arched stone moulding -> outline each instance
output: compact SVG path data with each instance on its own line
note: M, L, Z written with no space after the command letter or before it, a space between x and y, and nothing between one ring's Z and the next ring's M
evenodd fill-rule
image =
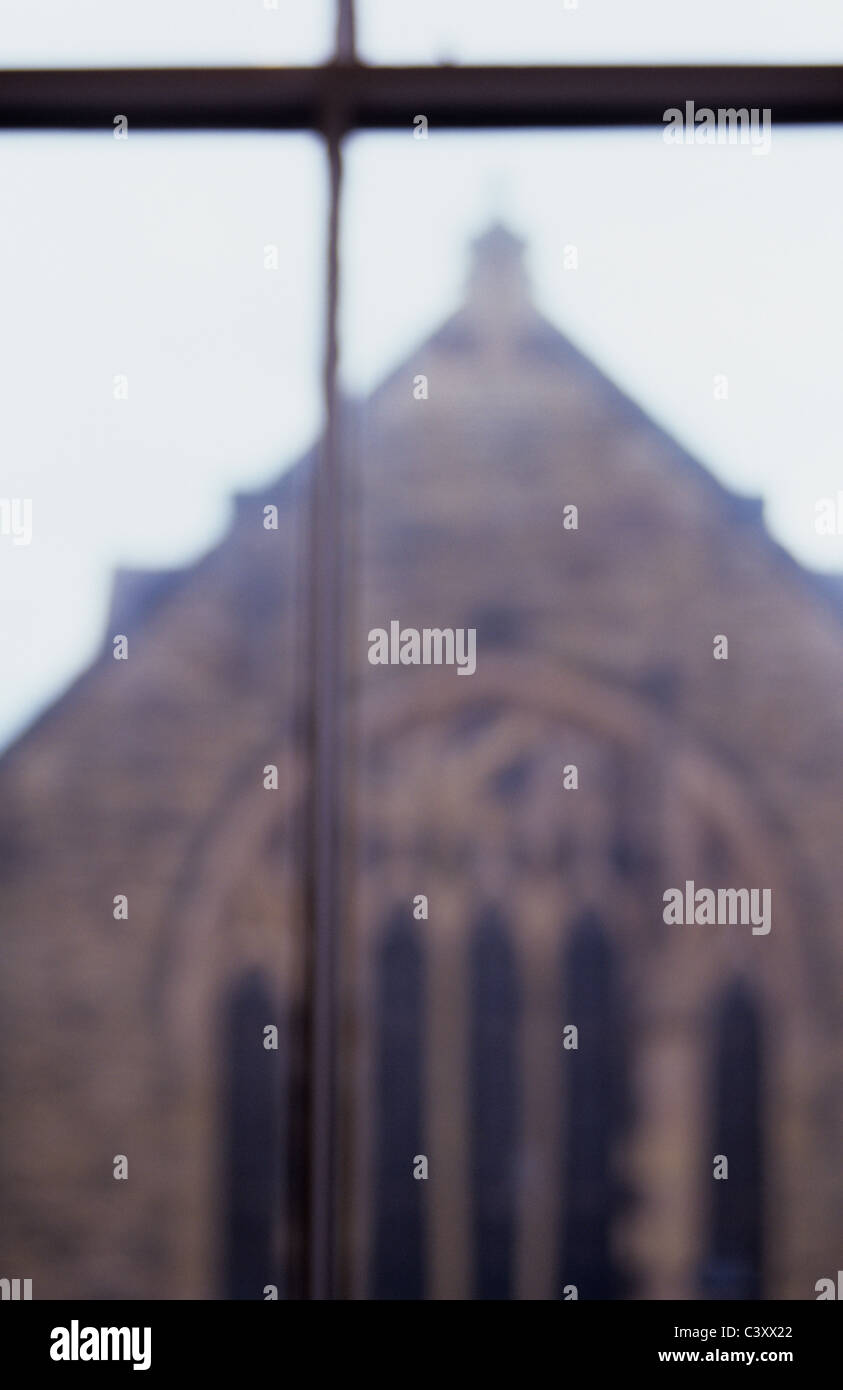
M779 1039L787 1039L793 1014L811 1017L801 958L804 941L791 927L797 922L788 874L780 869L797 844L784 807L770 815L718 756L637 695L541 659L481 659L477 671L469 680L435 668L387 673L377 690L368 672L365 690L349 704L349 727L353 749L387 746L403 737L423 741L427 729L438 758L437 733L472 706L489 706L521 747L531 747L531 733L563 725L577 728L647 767L656 756L662 765L654 781L684 813L691 835L701 823L719 824L746 876L743 884L773 887L775 938L782 943L773 966L765 958L766 938L752 939L750 960L764 1009L775 1006ZM215 1003L222 980L240 961L234 940L218 954L208 948L225 937L225 908L239 880L260 869L261 849L275 824L296 825L307 778L299 751L273 744L243 774L227 806L214 812L196 843L191 866L168 912L168 964L152 993L169 1061L187 1089L198 1086L205 1099L199 1108L210 1116L217 1081L212 1064L198 1068L214 1029ZM464 788L451 807L436 798L436 764L422 780L426 810L435 805L441 836L464 830L466 807L473 807L478 840L502 830L481 789L495 763L513 751L497 729L463 755L454 747ZM770 1158L769 1199L798 1214L798 1193L785 1193L783 1175L808 1159L802 1124L794 1124L788 1111L801 1103L781 1048L773 1048L768 1064L777 1071L772 1122L789 1150ZM652 1001L676 971L681 928L672 936L658 925L649 943L638 943L645 954ZM448 1272L444 1264L446 1214L434 1208L432 1243L433 1281L441 1296L458 1296L468 1277L464 1260ZM352 1032L359 1054L343 1061L348 1076L357 1076L359 1102L364 1102L370 1043L364 984L351 988L362 1015ZM197 1227L213 1190L207 1162L209 1129L193 1131L195 1162L189 1168ZM694 984L694 998L683 1007L682 1016L699 1019L729 964L717 950ZM352 917L345 939L357 956L370 924L378 919L371 900L374 882L351 892ZM358 1213L369 1205L363 1148L354 1142L350 1187L359 1203L350 1245L361 1255L368 1239ZM645 1276L654 1249L633 1222L624 1240ZM302 977L295 958L301 945L290 930L280 984L295 989ZM259 775L265 762L277 762L282 785L277 793L264 791ZM635 1144L643 1181L647 1164L641 1156L653 1152L644 1113ZM768 1252L771 1266L781 1268L793 1232L781 1230L781 1246ZM365 758L355 760L357 816L367 777ZM658 1050L652 1038L639 1057L639 1081L652 1084L643 1074ZM404 891L405 872L390 864L388 895ZM296 865L286 856L290 903L297 903ZM689 1081L700 1076L696 1045L684 1063ZM521 1235L519 1279L525 1293L531 1282L524 1271L528 1256ZM355 978L366 980L366 962L345 957ZM361 1297L357 1257L351 1256L352 1281ZM465 951L448 952L449 970L457 969ZM543 917L546 931L548 918L534 906L523 925ZM415 864L418 850L407 844L407 868ZM689 1251L698 1241L690 1231L680 1244ZM675 1212L688 1209L684 1199L668 1205ZM673 1297L687 1280L677 1271ZM526 941L518 946L530 974ZM560 886L560 931L566 915ZM195 1251L194 1267L209 1256ZM685 1026L673 1015L669 1027ZM452 931L460 926L450 911ZM685 1119L690 1134L699 1127ZM211 957L213 972L202 966Z

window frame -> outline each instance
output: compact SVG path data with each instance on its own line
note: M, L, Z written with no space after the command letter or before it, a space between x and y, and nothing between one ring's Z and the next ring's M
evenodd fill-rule
M342 899L342 833L343 761L342 676L343 592L348 580L343 561L342 466L338 421L337 334L342 143L345 136L361 130L412 130L414 115L422 112L433 129L598 128L662 125L664 111L692 99L697 107L770 109L777 124L843 123L843 65L372 66L356 61L353 0L337 0L335 57L314 67L36 69L0 71L0 130L109 130L117 113L128 115L130 130L309 131L323 139L329 173L324 349L324 436L311 474L308 727L306 737L311 776L303 873L308 945L308 994L303 1043L310 1061L307 1071L305 1128L308 1132L305 1285L314 1299L335 1298L341 1280L337 1241L339 1106L337 1075L339 943Z

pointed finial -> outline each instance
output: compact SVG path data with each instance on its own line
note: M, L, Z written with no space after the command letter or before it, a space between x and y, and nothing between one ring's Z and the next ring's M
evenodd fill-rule
M501 222L495 222L473 242L468 285L467 306L477 321L484 325L483 330L488 337L509 333L532 312L529 284L523 260L526 243Z
M524 252L526 243L509 229L501 221L496 221L472 243L472 249L475 268L487 266L496 270L506 272L522 266Z

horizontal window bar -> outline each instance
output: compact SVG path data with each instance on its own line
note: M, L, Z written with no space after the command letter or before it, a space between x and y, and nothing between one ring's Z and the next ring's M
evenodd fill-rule
M777 123L843 122L843 66L469 67L454 66L393 68L340 64L309 68L181 68L93 70L21 70L0 72L0 127L23 129L110 127L116 114L125 114L136 129L320 129L328 122L345 128L381 129L409 127L415 114L425 114L432 125L456 128L554 127L645 125L661 122L665 110L692 100L697 108L770 108Z

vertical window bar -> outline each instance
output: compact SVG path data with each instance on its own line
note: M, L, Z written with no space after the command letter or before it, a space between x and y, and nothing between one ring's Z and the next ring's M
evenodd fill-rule
M341 144L348 116L339 102L328 102L323 113L323 130L329 166L329 213L328 217L324 383L324 437L316 459L312 488L310 590L312 632L310 748L311 788L307 897L310 932L309 973L309 1107L310 1137L308 1239L308 1282L311 1299L331 1299L335 1293L335 1250L337 1150L337 1060L338 934L341 917L340 879L342 620L341 616L342 474L339 446L337 365L338 361L339 228L341 189ZM353 61L354 35L352 0L337 0L336 63Z

